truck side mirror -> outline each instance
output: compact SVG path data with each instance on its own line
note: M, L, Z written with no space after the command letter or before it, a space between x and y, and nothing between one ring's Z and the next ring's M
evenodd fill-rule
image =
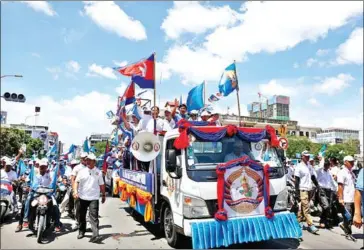
M284 150L282 149L277 149L277 154L279 158L280 158L282 162L285 162L286 158L284 154Z
M177 165L176 158L176 153L174 149L171 149L167 150L166 168L167 172L175 172L176 170L176 163Z

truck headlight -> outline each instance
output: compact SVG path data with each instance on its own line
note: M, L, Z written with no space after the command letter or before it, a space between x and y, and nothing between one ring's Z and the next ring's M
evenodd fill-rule
M210 215L206 205L206 202L203 200L198 198L187 196L183 196L183 215L187 218L201 218L210 217Z
M288 191L287 187L281 191L278 195L275 202L273 210L276 211L287 210L288 204Z

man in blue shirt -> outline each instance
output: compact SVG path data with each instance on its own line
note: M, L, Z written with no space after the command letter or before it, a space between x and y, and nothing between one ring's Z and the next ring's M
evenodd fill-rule
M354 214L353 223L356 227L360 229L362 225L364 212L364 169L362 168L359 173L356 182L355 192L354 199L354 206L355 206L354 210Z

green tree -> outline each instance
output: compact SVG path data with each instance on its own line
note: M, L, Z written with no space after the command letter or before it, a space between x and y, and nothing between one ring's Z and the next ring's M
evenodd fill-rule
M288 143L287 156L290 158L294 158L296 157L296 153L300 153L305 150L307 150L312 154L317 155L319 152L322 146L321 144L311 142L308 138L303 136L301 137L292 136L288 136L287 139L288 139Z
M97 156L98 156L102 154L104 154L106 146L106 142L104 141L100 142L97 142L94 146L96 151L95 154Z
M360 144L361 143L357 140L348 140L348 141L341 144L339 144L329 145L327 150L326 155L328 158L335 157L342 161L345 156L348 155L353 155L358 153L358 148Z
M1 155L15 156L22 145L22 144L26 144L27 145L27 149L26 156L30 157L33 153L33 150L37 151L43 148L43 142L39 139L34 139L29 135L22 130L17 129L13 128L1 128L0 139L0 147Z

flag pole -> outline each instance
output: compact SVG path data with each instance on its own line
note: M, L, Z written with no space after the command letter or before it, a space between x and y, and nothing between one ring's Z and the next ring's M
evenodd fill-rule
M155 70L156 70L155 64L156 60L156 52L154 52L154 57L153 68L153 72L154 88L154 108L156 105L156 83L155 79L156 80L155 76L156 74ZM156 128L156 119L154 119L154 135L158 134L157 133Z
M203 95L204 107L206 104L206 82L204 79L204 84L203 88L204 90Z
M242 126L241 119L240 101L239 98L239 89L238 78L236 70L236 62L234 59L234 64L235 68L234 66L235 75L237 86L236 90L237 98L238 112L239 120L238 118L239 122L239 126Z

